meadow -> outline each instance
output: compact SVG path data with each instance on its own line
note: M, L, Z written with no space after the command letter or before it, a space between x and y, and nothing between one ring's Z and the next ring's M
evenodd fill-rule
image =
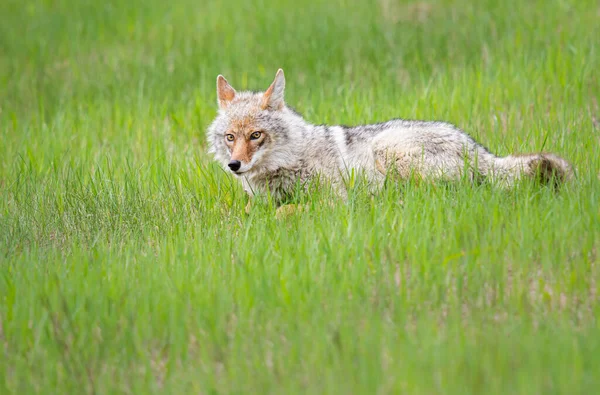
M600 153L600 3L592 0L371 1L333 0L229 1L3 0L0 9L0 394L157 393L515 394L594 393L600 386ZM205 129L216 113L215 76L223 73L236 89L266 90L280 66L286 71L286 101L313 123L358 124L398 118L452 121L497 154L555 151L573 163L578 177L558 191L528 182L506 192L491 185L392 183L377 197L369 196L359 182L350 186L348 202L337 201L324 190L297 197L311 209L276 220L273 206L264 203L245 214L246 198L240 185L206 154Z

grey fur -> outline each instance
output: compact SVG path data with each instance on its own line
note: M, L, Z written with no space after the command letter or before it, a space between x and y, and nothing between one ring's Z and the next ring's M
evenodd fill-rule
M226 168L232 154L225 143L225 134L236 124L251 124L255 127L268 133L268 138L248 163L242 163L242 174L235 174L241 181L246 191L251 195L269 190L276 199L283 199L299 181L303 183L318 175L331 182L340 195L345 196L344 177L353 172L364 173L374 190L381 186L389 169L394 169L402 179L414 176L427 179L458 179L466 173L474 180L483 178L493 180L505 186L512 186L519 178L539 175L544 182L555 181L559 183L572 177L573 171L569 163L556 155L543 153L515 156L497 157L463 131L449 123L434 121L417 121L398 119L376 124L349 127L345 126L312 125L283 103L284 75L280 69L272 86L275 92L265 106L265 93L238 92L230 103L221 106L218 115L208 129L209 152Z

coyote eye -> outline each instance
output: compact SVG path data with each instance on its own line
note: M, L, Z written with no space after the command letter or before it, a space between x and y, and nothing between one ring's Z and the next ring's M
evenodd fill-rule
M260 138L261 134L261 132L257 132L259 131L252 133L250 137L251 137L252 140L255 140Z
M226 136L226 140L229 141L234 141L234 135L232 134L227 134Z

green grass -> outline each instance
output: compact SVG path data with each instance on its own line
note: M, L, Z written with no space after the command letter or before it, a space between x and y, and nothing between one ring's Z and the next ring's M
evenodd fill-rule
M4 0L0 8L0 393L407 393L590 394L600 386L599 260L600 234L600 80L600 4L592 0L476 1L363 2L346 0L258 2L150 1ZM393 184L373 200L359 187L352 189L347 203L322 204L327 192L301 197L312 210L277 221L272 207L259 206L247 216L242 188L207 157L204 133L216 110L215 77L222 72L237 89L266 89L280 66L287 72L287 101L314 123L367 123L394 117L447 120L460 126L496 153L551 151L567 157L577 167L577 179L559 192L526 184L507 192L489 186Z

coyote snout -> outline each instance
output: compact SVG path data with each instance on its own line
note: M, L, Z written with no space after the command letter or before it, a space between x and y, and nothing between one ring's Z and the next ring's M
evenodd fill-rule
M228 167L234 172L236 172L240 169L241 165L241 162L238 160L232 160L228 163Z
M257 163L260 158L262 149L263 149L266 141L266 137L264 132L255 130L253 127L242 127L232 128L225 136L225 144L231 155L227 167L236 174L244 173L252 169Z

